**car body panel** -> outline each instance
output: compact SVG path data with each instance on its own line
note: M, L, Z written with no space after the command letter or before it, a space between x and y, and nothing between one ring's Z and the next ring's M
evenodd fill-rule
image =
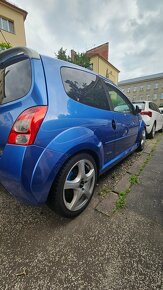
M121 153L135 144L137 138L139 125L139 119L137 115L134 115L130 113L122 113L114 112L114 117L116 124L116 139L115 152L115 156L119 155Z

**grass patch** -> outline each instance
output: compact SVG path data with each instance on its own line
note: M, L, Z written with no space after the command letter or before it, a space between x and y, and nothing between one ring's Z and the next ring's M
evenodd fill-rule
M111 178L114 179L116 178L116 173L112 173Z
M125 191L123 191L119 193L119 195L118 199L116 203L116 206L114 212L118 209L120 209L124 207L125 203L126 196L130 191L132 189L129 188Z
M130 176L130 180L129 180L131 185L138 184L139 183L139 179L137 175L132 175Z
M116 209L119 209L123 207L125 203L125 200L127 192L125 191L119 193L119 197L116 203Z

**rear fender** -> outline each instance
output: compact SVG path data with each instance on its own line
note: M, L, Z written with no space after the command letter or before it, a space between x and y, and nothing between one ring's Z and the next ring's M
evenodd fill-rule
M33 171L30 185L31 191L35 198L40 204L46 201L51 187L54 180L60 170L65 162L70 158L76 154L83 151L87 151L91 152L96 155L99 161L99 167L101 168L103 164L104 160L104 155L102 143L98 139L94 132L87 128L78 127L74 127L65 131L60 134L50 142L48 146L45 148L37 162Z

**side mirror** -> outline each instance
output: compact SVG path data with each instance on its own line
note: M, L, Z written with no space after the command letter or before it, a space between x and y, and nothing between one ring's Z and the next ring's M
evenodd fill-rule
M141 112L141 108L140 110L139 106L136 105L135 112L135 114L139 114Z

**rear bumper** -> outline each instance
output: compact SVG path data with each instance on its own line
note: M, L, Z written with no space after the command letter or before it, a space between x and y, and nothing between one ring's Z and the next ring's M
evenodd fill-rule
M0 157L0 183L6 188L8 192L15 196L21 198L19 199L23 199L24 194L22 193L21 184L20 185L22 166L22 162L25 152L25 147L19 146L20 147L17 146L16 150L13 151L13 147L15 147L16 146L6 145L2 155Z
M146 126L146 131L148 135L150 132L151 132L153 124L153 119L152 121L151 117L144 115L143 114L142 118Z
M46 202L51 186L56 175L60 167L64 161L64 157L63 153L58 152L51 150L42 148L34 145L26 147L24 146L6 145L2 155L0 155L0 183L5 187L8 192L20 200L35 205L41 204Z

